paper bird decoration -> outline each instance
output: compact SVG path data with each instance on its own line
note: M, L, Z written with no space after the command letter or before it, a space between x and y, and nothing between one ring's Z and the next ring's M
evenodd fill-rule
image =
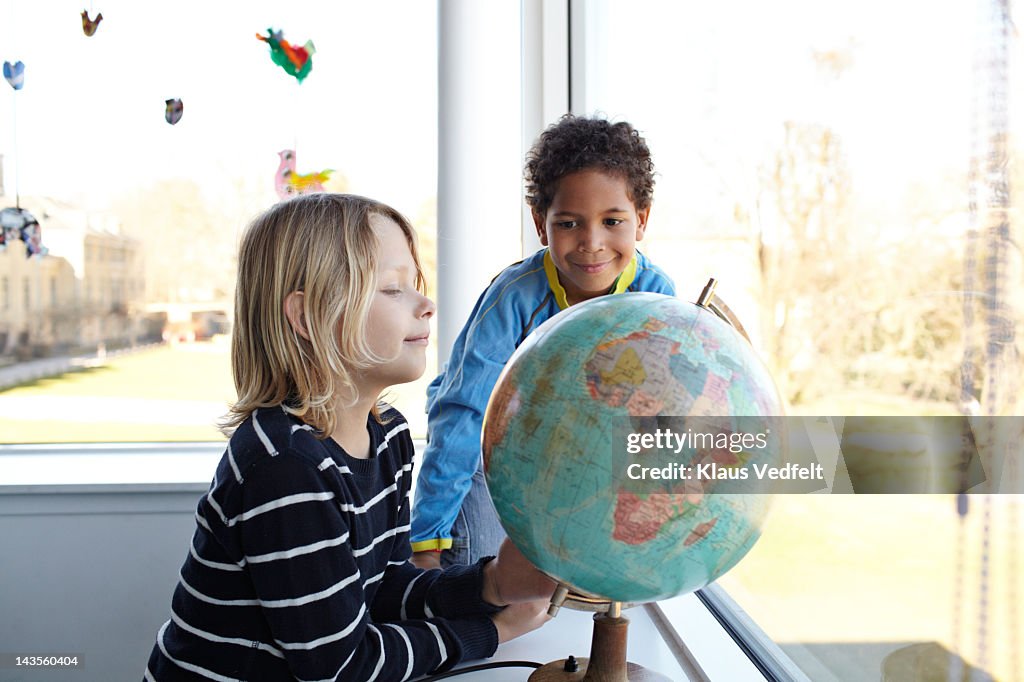
M284 150L279 153L280 163L275 176L275 189L280 199L285 199L297 195L324 191L323 183L327 181L333 170L329 169L314 173L304 174L299 174L295 172L296 164L294 150Z
M24 81L24 74L25 66L20 60L12 64L9 62L5 61L3 67L3 73L4 77L14 90L18 90L22 89Z
M103 17L102 13L98 13L94 21L89 18L87 9L81 12L82 26L83 32L85 36L90 37L94 35Z
M20 238L25 244L27 258L36 255L43 256L49 250L41 244L41 229L39 223L31 213L24 209L16 207L10 207L0 210L0 251L15 239Z
M165 119L169 124L174 125L180 120L183 113L183 104L182 99L169 99L165 100Z
M301 84L312 68L312 55L316 52L312 41L308 40L302 47L292 45L283 38L283 31L268 28L266 36L259 34L255 35L258 39L268 43L272 60Z

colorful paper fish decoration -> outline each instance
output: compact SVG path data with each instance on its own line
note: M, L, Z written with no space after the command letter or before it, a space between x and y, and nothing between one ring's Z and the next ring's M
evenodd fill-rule
M101 11L93 21L89 18L87 10L83 10L81 14L83 32L85 36L90 37L94 35L99 25L103 18Z
M323 183L327 181L333 170L329 169L314 173L304 174L299 174L295 172L296 164L294 150L284 150L279 153L280 162L275 177L275 189L280 199L285 199L297 195L324 191Z
M169 99L165 100L165 119L169 124L174 125L181 119L183 112L183 104L182 99Z
M19 60L13 64L5 61L3 67L3 73L4 77L14 90L18 90L22 89L24 81L24 75L25 65Z
M41 244L41 231L40 224L31 213L24 209L15 207L10 207L0 210L0 250L5 249L6 245L19 238L26 244L26 256L30 257L34 255L44 256L49 250Z
M283 31L268 28L266 36L259 34L255 35L258 39L269 44L272 61L282 68L290 75L294 77L301 84L312 68L312 55L316 52L312 41L308 40L302 47L292 45L283 38Z

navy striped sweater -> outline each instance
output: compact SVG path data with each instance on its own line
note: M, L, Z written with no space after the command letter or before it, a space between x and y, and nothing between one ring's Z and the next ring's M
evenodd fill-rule
M317 440L311 428L277 408L259 409L232 435L208 493L200 500L196 515L197 527L172 600L170 619L160 628L145 674L145 680L338 680L391 682L449 668L461 660L491 656L497 645L497 632L489 617L496 609L480 600L483 564L424 572L409 563L410 488L414 450L404 417L390 409L383 424L367 419L374 458L350 458L332 439Z

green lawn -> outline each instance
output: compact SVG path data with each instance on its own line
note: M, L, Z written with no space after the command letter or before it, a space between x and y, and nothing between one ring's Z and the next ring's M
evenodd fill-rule
M0 392L0 441L8 443L54 442L222 440L215 426L216 419L225 412L234 395L227 342L215 342L160 347L109 359L105 364L67 373L16 387Z
M229 344L226 338L218 341L157 347L118 357L109 357L105 364L37 381L0 392L0 443L44 443L224 440L216 425L236 396L230 370ZM421 380L391 389L385 398L406 415L415 438L425 434L424 400L426 384L433 376L434 369L431 361Z

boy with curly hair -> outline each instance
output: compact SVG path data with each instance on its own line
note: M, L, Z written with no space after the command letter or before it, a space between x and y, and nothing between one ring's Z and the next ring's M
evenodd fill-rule
M654 166L646 142L629 123L567 115L545 130L526 157L526 196L543 249L502 271L483 292L454 344L447 366L428 388L428 443L418 477L411 532L413 562L422 567L472 563L495 552L505 535L499 522L484 479L480 444L483 417L489 397L503 366L532 330L567 307L600 296L632 291L644 291L676 295L673 281L636 249L636 242L643 239L652 202Z

